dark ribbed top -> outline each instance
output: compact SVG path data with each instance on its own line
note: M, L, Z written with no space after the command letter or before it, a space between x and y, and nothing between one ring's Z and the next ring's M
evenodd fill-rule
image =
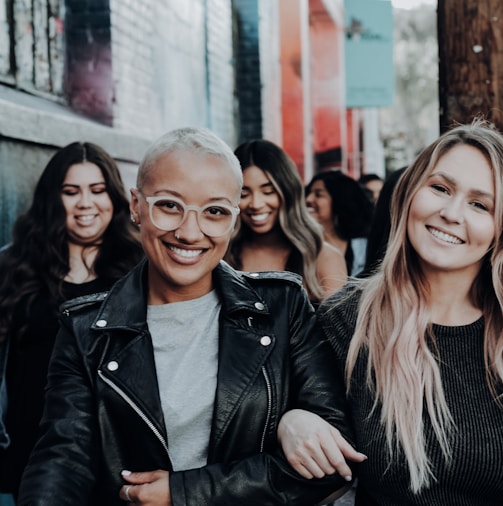
M358 361L354 372L349 402L355 430L357 449L368 456L368 460L359 466L356 506L378 505L395 506L423 505L428 506L482 506L503 505L503 411L494 401L486 381L483 354L484 321L483 317L470 325L452 327L434 325L433 330L437 341L442 379L448 405L457 428L449 434L452 450L452 462L446 463L437 440L433 436L428 414L424 415L428 453L437 481L418 494L413 494L409 488L409 475L407 465L403 455L397 455L390 463L384 429L380 421L381 409L377 409L370 415L374 399L372 393L366 386L366 364L364 358ZM334 302L349 294L344 290L323 302L318 311L320 321L336 352L337 358L336 362L342 376L350 340L355 326L359 293L353 293L335 311L332 306Z

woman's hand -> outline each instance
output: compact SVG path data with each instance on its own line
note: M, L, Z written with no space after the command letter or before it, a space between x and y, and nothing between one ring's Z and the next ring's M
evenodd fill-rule
M314 477L319 478L336 472L348 481L352 481L352 473L345 459L357 462L362 462L367 458L364 454L357 452L344 438L338 430L314 413L298 409L294 409L284 414L280 421L278 429L278 439L289 463L302 476L309 479Z
M164 470L157 470L149 472L138 472L122 471L121 476L129 483L121 487L120 494L120 498L130 504L138 504L144 506L172 506L169 484L169 472Z

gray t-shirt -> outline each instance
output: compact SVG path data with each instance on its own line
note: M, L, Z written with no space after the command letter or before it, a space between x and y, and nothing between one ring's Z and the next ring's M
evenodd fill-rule
M174 470L183 470L201 467L207 463L207 456L217 379L219 314L221 305L215 290L201 297L192 300L161 305L147 306L147 321L153 342L155 362L160 391L160 395L168 436L168 446Z

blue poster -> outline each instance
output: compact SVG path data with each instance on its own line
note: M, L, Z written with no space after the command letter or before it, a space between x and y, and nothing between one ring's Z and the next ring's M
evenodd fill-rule
M391 0L344 0L345 18L345 64L346 86L346 108L387 107L393 105L394 85L393 48L393 14Z

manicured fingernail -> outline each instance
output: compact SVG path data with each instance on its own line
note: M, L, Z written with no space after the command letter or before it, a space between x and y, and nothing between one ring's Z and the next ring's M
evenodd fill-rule
M344 479L349 482L352 481L352 476L345 476Z
M121 475L124 476L130 476L132 474L131 471L127 470L123 470L122 472L121 470Z

